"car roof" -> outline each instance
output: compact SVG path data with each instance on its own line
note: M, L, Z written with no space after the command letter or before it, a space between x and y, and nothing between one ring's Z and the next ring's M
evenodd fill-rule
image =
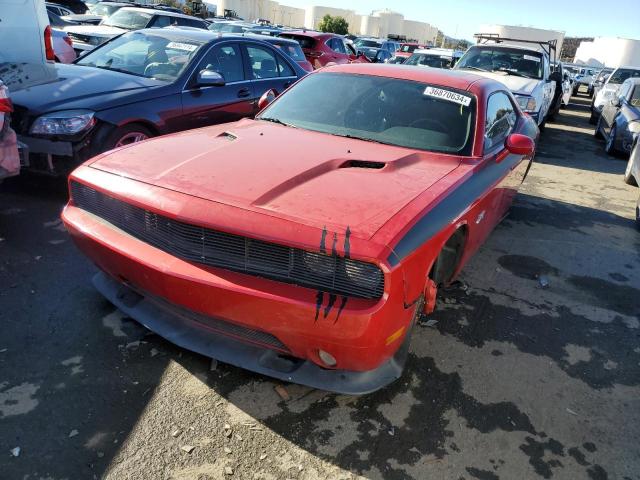
M333 33L313 31L314 30L292 30L288 31L284 31L281 33L288 35L296 35L305 36L313 38L322 38L337 37L341 37L338 35Z
M462 90L467 90L474 83L480 80L489 80L484 77L464 71L426 68L417 68L400 64L376 64L352 63L326 67L314 74L320 74L326 72L347 73L365 75L370 75L443 85ZM496 80L492 82L500 84Z
M174 12L161 9L150 8L138 7L124 7L123 9L130 11L135 11L147 13L160 14L164 16L169 16L174 17L194 19L201 20L196 17L189 15Z
M620 67L616 67L615 70L623 69L630 70L640 70L640 67L638 66L618 66Z
M299 43L292 39L283 37L275 36L277 37L255 33L249 31L242 34L230 34L236 36L240 35L245 38L254 39L265 41L269 43L276 43L294 45L299 45ZM222 36L226 38L227 33L223 33Z
M640 84L640 77L632 77L624 81L634 84Z
M528 46L520 44L502 42L498 43L494 42L487 42L473 45L469 48L476 47L503 48L523 50L524 51L529 51L543 54L547 53L542 49L533 45L532 46ZM591 68L590 66L586 68Z

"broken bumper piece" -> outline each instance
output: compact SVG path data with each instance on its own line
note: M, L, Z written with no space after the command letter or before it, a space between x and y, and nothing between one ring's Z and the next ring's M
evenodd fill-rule
M93 282L98 291L123 312L163 338L181 347L223 362L281 380L339 393L355 395L366 394L377 390L396 380L401 376L408 351L410 334L406 336L404 342L395 355L376 369L362 372L354 371L324 369L310 361L289 356L273 349L239 340L232 334L223 334L205 326L172 308L165 301L146 296L121 283L101 271L93 277Z

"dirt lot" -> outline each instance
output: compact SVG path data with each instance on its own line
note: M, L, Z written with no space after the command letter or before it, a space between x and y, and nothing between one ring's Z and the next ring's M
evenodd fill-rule
M462 273L469 290L451 289L432 317L438 324L417 330L404 377L385 390L363 397L340 396L289 384L289 401L279 398L272 380L221 364L211 372L208 359L174 347L123 316L96 293L89 282L95 268L76 251L57 219L65 196L26 179L6 183L0 189L0 478L13 479L301 479L383 478L388 479L640 479L640 236L632 221L638 190L623 184L624 161L607 157L588 123L587 99L582 97L545 130L535 164L510 214ZM19 446L19 457L10 451Z

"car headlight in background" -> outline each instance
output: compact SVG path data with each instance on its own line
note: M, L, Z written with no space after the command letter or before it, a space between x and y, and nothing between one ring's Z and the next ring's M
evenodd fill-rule
M521 109L525 112L533 112L537 111L537 106L535 98L527 96L516 95L516 99Z
M71 110L45 114L37 118L31 127L30 134L47 135L73 135L89 129L95 124L94 112L86 110Z

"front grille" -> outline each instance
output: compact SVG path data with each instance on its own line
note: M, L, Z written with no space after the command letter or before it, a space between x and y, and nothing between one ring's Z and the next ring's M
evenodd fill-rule
M75 205L105 220L133 236L159 249L185 260L298 285L340 295L378 300L383 295L384 277L380 268L373 264L330 255L316 253L210 229L177 221L116 199L77 182L71 182L71 195Z

